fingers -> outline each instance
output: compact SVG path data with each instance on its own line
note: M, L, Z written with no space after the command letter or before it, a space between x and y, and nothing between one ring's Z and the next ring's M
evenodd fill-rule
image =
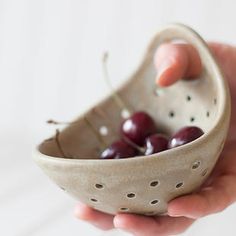
M183 233L194 221L193 219L189 219L184 217L171 217L167 216L155 217L150 217L142 216L131 214L119 214L115 216L116 217L95 210L83 204L79 203L75 209L75 216L79 219L87 221L97 227L104 230L108 230L114 227L122 229L131 233L135 236L144 236L148 235L150 236L155 235L162 236Z
M208 44L213 54L216 58L221 67L222 68L225 75L229 82L230 86L231 90L232 88L232 93L234 96L234 92L236 88L235 77L236 69L235 65L236 57L236 47L225 44L224 44L212 42Z
M236 200L236 189L235 185L236 177L233 175L225 175L216 178L213 183L211 187L207 187L203 189L198 193L181 197L174 200L169 203L168 208L168 214L171 216L183 216L195 219L211 214L223 211L226 208Z
M87 221L97 227L104 230L108 230L114 228L113 224L113 220L114 216L97 211L87 206L80 203L75 207L75 212L74 210L75 217L81 220Z
M181 79L189 79L197 77L201 72L202 66L200 58L196 49L192 46L188 44L175 44L167 43L160 46L157 50L155 55L154 62L158 73L156 81L160 86L167 86L171 85L177 81ZM210 42L209 46L213 54L221 66L226 76L229 80L229 82L234 91L236 88L236 84L233 79L236 72L236 68L234 64L236 60L236 48L232 46L225 44Z
M183 78L187 79L197 77L201 72L202 67L200 58L196 50L193 46L186 44L175 44L167 43L169 44L164 44L160 46L157 50L156 55L155 53L154 63L157 69L158 74L157 77L157 83L161 86L168 86Z
M114 224L116 228L119 228L131 233L135 236L156 236L173 235L183 233L194 221L193 219L189 219L184 217L171 217L167 216L155 217L150 217L142 216L131 214L118 214L114 219Z
M154 59L154 63L157 69L158 74L156 81L160 86L167 86L171 85L177 81L181 79L189 79L197 77L201 72L202 66L200 58L196 49L192 46L188 44L175 44L167 43L162 45L158 48ZM232 87L236 90L236 83L230 78L234 78L236 71L236 67L233 65L236 60L236 48L232 46L225 44L210 42L209 46L213 54L221 66Z

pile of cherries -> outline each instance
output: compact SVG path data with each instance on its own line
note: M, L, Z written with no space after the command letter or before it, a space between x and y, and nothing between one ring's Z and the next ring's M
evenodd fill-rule
M170 139L165 135L157 132L157 128L154 121L150 115L142 111L138 111L140 112L135 112L132 116L122 122L120 130L121 138L120 140L114 142L100 154L100 159L115 159L133 157L140 155L149 155L180 146L193 141L203 135L204 133L201 129L195 126L187 126L181 129L173 135Z

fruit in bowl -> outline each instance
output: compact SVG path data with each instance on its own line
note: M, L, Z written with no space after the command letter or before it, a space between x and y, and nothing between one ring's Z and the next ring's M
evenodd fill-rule
M134 143L138 145L143 145L146 137L151 134L155 133L156 131L156 127L153 119L146 112L140 111L136 112L130 117L123 122L121 126L121 135Z
M157 132L157 128L154 121L151 116L147 113L143 111L139 111L132 114L132 116L123 121L121 125L121 139L114 142L101 153L100 158L103 159L115 159L132 157L136 157L139 155L149 155L163 151L167 150L169 148L174 148L188 143L193 141L203 135L205 133L199 128L194 126L190 126L184 127L179 130L169 139L166 137L168 136Z
M121 158L134 157L138 153L137 150L126 142L122 140L119 140L113 143L101 153L101 159L117 159Z

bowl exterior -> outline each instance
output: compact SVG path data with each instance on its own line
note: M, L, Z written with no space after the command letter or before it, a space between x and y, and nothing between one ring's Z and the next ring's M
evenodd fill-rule
M179 196L196 191L210 174L223 148L227 133L229 120L227 117L225 122L221 123L217 132L213 134L211 138L204 138L200 139L181 147L150 156L124 159L120 160L70 160L48 157L36 151L34 155L35 160L43 170L58 186L78 200L94 208L107 213L114 214L118 212L130 212L134 213L152 215L165 213L167 209L167 203L171 200Z

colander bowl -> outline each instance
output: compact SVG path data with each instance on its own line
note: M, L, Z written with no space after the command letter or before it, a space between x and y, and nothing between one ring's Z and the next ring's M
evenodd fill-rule
M167 203L174 198L194 191L200 187L212 171L222 150L227 134L230 116L230 106L229 91L220 68L202 38L189 27L179 24L172 24L166 26L157 33L150 45L141 64L136 71L116 92L125 104L134 111L145 111L152 116L160 130L170 135L182 127L192 125L200 127L204 131L204 135L192 142L179 147L148 156L141 156L133 158L106 160L98 159L99 152L104 148L103 144L108 145L118 138L117 131L127 111L119 106L112 95L108 97L90 109L60 132L60 149L54 137L41 143L34 151L34 159L47 175L62 189L80 201L100 211L112 214L123 212L151 215L165 214L167 209ZM183 40L191 44L197 49L203 64L203 70L198 79L189 81L182 80L167 88L160 88L156 86L155 81L156 71L153 64L153 56L158 46L163 43L177 39Z

